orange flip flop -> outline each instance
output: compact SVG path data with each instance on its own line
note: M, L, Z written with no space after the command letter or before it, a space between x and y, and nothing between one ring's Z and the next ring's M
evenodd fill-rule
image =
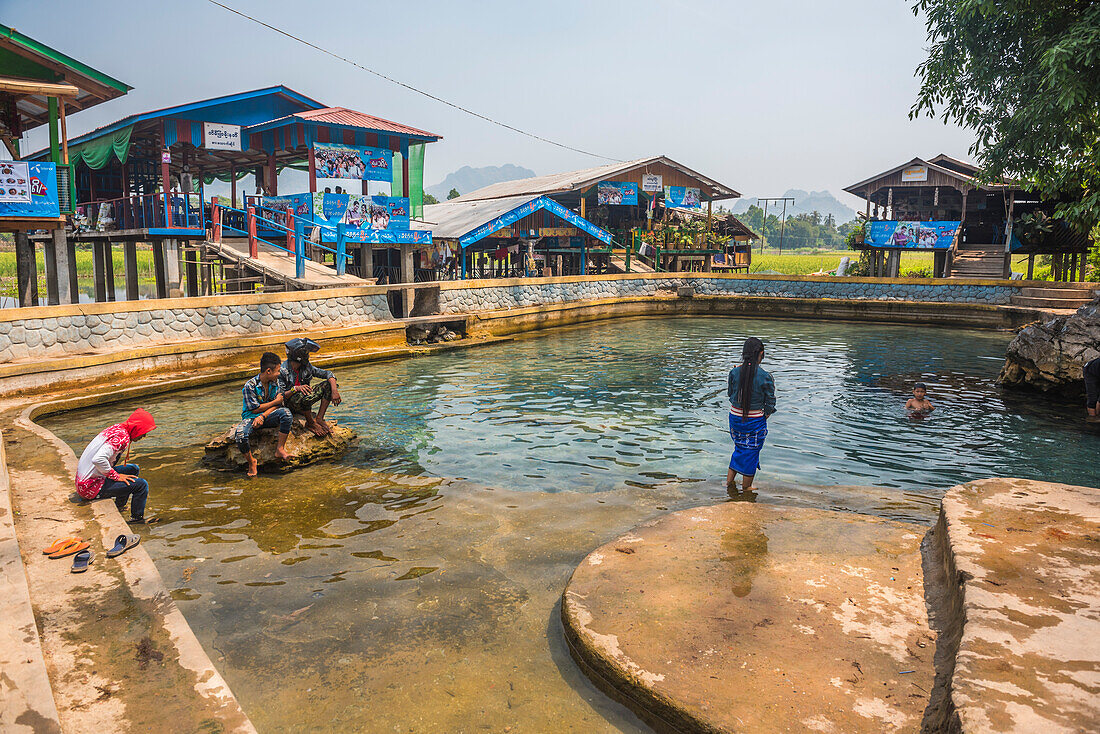
M77 543L81 542L80 537L73 537L63 538L55 540L53 544L43 550L43 554L50 555L57 552L70 543Z
M78 539L72 539L76 542L70 542L65 545L54 553L49 555L49 559L57 559L72 555L89 548L89 544Z

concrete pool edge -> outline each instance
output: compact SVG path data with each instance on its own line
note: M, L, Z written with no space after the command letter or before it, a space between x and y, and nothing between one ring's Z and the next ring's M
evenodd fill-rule
M1021 479L989 479L957 485L944 496L938 521L912 560L925 565L920 577L931 629L935 631L935 684L922 689L923 730L949 732L1086 731L1100 721L1100 705L1091 694L1089 680L1100 668L1100 647L1082 641L1100 639L1100 584L1097 524L1100 490ZM740 512L744 503L722 503L663 515L592 551L576 568L562 595L560 616L570 653L589 679L659 730L711 732L740 730L738 713L748 719L758 701L710 693L739 672L736 665L712 668L725 650L710 628L718 624L701 613L689 633L675 626L680 612L705 612L709 597L723 593L707 567L716 554L705 546L705 514ZM837 706L812 707L799 713L803 727L820 731L875 731L891 722L892 712L852 696L854 711L868 718L866 728L836 727ZM839 657L866 659L851 649L864 644L851 639L849 647L825 646L820 665ZM736 648L751 653L760 623L745 631ZM688 587L675 604L661 603L663 589ZM817 602L822 580L808 579L810 601ZM660 545L658 566L644 556L647 545ZM765 674L790 662L765 658ZM815 685L806 675L796 683L799 693ZM749 654L740 665L760 663ZM832 685L840 689L846 679L832 678ZM736 552L721 561L739 563ZM717 675L695 675L699 667ZM687 688L680 679L697 676ZM673 533L661 526L678 523ZM772 507L783 514L800 511Z
M198 719L235 734L255 734L256 730L175 603L152 559L141 543L114 561L104 559L102 549L111 547L116 535L131 530L112 502L101 501L75 506L90 509L91 518L85 517L85 532L80 534L92 545L95 556L92 567L113 564L113 574L121 580L122 588L113 590L133 599L137 613L151 620L154 636L171 647L167 650L151 650L161 664L159 674L153 670L145 674L155 681L160 679L167 683L182 680L191 682L192 691L182 693L174 682L175 697ZM107 671L101 660L91 676L81 675L81 665L96 655L87 651L102 647L86 635L70 644L83 647L80 655L50 655L40 638L37 653L51 671L50 680L54 700L62 722L75 715L88 718L78 722L85 727L90 722L120 724L118 706L108 707L112 697L120 700L123 710L136 703L126 689L127 673ZM66 464L75 466L76 457L71 448L48 430L33 421L36 405L23 408L4 431L22 430L32 434L50 446ZM71 705L75 679L94 677L105 683L98 688L102 694L93 701ZM51 498L71 495L72 488L54 477L48 477ZM38 625L47 626L38 610L44 601L41 587L36 595L31 583L30 601ZM92 602L89 611L94 610L95 595L104 593L101 583L89 589ZM119 660L114 664L123 672L128 667L125 661ZM23 549L21 556L33 555L34 549ZM172 731L172 725L166 721L164 731ZM33 573L27 568L28 580Z

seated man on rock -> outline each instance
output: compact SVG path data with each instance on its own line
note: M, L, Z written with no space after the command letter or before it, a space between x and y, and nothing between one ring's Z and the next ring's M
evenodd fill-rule
M279 387L284 396L284 404L295 414L303 415L307 426L316 436L323 436L331 434L331 429L324 420L325 413L330 403L337 406L342 402L334 373L310 364L309 353L318 351L321 347L314 341L307 338L295 338L286 343L287 359L283 364L279 376ZM311 387L310 382L313 377L321 378L317 386ZM315 417L311 409L315 403L320 403Z
M237 427L234 437L239 450L248 460L248 477L255 477L258 472L258 462L251 449L250 439L254 430L277 425L279 430L275 455L284 460L289 458L285 445L292 426L292 414L284 405L284 396L279 389L280 359L276 353L266 352L261 357L259 374L249 379L242 389L243 398L242 421Z

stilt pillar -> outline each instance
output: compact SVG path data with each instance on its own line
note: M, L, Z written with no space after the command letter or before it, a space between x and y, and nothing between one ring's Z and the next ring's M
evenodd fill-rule
M174 238L166 238L164 242L164 261L165 273L167 281L168 297L181 297L183 293L181 287L180 256L179 240Z
M34 245L26 232L15 232L15 240L17 273L18 305L21 307L38 306L37 264Z
M109 240L104 243L102 252L104 268L106 295L106 300L110 302L115 301L115 283L114 272L113 249L113 243Z
M104 257L104 244L95 240L92 245L93 277L93 289L94 301L98 303L107 301L107 292L106 277Z
M123 244L123 254L126 289L126 300L135 301L139 299L138 274L136 248L136 242L128 241Z

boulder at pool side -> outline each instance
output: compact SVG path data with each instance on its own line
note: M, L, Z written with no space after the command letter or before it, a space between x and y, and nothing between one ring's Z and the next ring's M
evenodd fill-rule
M1075 314L1029 325L1022 329L1011 342L1007 350L1005 362L998 381L1007 386L1019 387L1024 386L1045 391L1052 390L1072 395L1083 393L1083 367L1087 362L1100 356L1100 297L1079 309Z
M306 428L303 419L296 417L285 447L290 457L286 462L275 455L278 433L274 427L253 432L251 439L252 450L261 471L272 472L284 472L321 461L338 457L357 442L356 433L332 420L327 421L332 429L332 435L317 437ZM244 471L247 467L247 459L238 449L234 440L236 424L212 440L205 447L204 462L216 468L227 471Z

